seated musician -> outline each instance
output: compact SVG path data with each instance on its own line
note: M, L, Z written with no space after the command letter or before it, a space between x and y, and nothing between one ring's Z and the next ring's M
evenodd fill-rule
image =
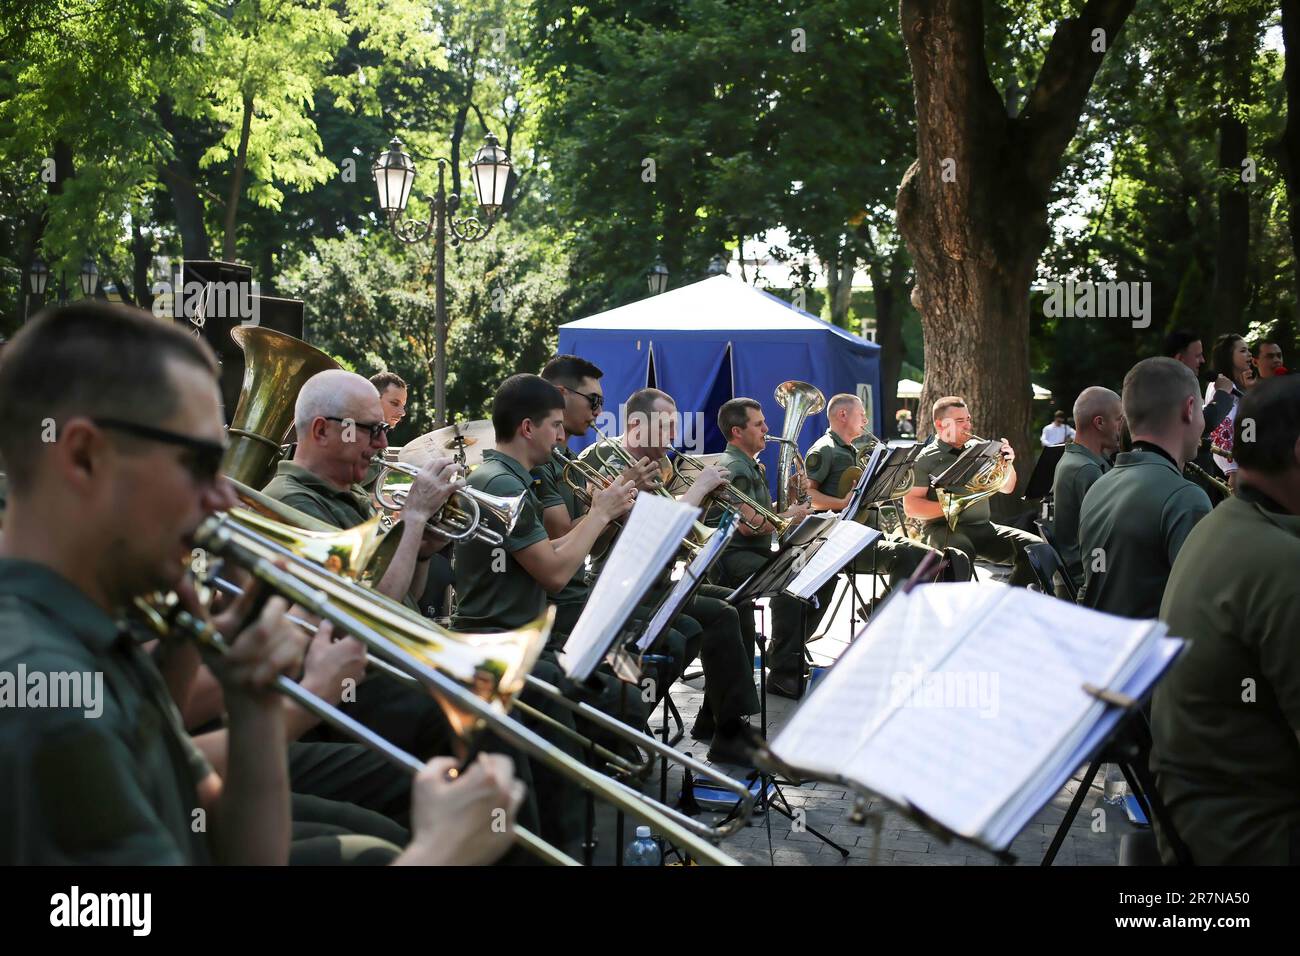
M404 380L395 373L386 371L370 376L369 381L379 393L384 420L388 426L387 436L405 418L408 395L408 389ZM376 480L381 470L381 463L376 460L371 463L365 476L359 484L369 492L374 490Z
M0 670L104 675L103 687L74 706L12 708L0 728L0 861L43 864L284 863L289 858L290 821L285 749L285 709L271 684L278 675L298 672L306 644L305 634L285 619L286 601L271 598L255 622L241 629L231 616L216 622L233 646L220 672L229 721L228 775L219 778L185 733L161 672L118 621L136 596L175 588L194 614L204 614L182 582L201 520L234 504L234 495L218 474L224 443L214 356L203 343L142 311L96 302L81 302L37 316L20 331L0 362L0 446L11 483L0 550ZM489 862L509 848L491 829L493 808L511 805L513 785L499 765L473 772L477 782L446 781L444 765L431 764L417 779L413 794L415 836L402 862ZM210 826L196 829L194 810L202 808Z
M719 429L729 441L718 465L726 470L731 485L755 501L775 509L771 502L765 467L756 459L765 447L768 430L760 403L750 398L734 398L723 404L718 415ZM795 699L801 697L805 678L803 652L804 643L812 628L805 623L799 600L789 595L779 595L771 600L772 638L765 657L769 673L766 679L766 692ZM736 588L766 562L771 555L774 528L770 522L760 520L752 508L742 508L743 521L737 523L737 532L711 572L713 583L731 589ZM815 594L820 612L824 613L835 587L834 577ZM810 512L809 506L796 504L778 515L796 523ZM708 522L716 524L723 512L716 505L709 513ZM742 614L752 620L752 605L740 609Z
M1243 441L1241 424L1237 426L1238 490L1192 528L1173 564L1158 614L1172 633L1189 640L1188 646L1155 689L1151 718L1154 746L1150 766L1175 828L1197 865L1252 864L1300 864L1300 643L1300 608L1294 578L1300 563L1300 379L1281 377L1259 383L1241 402L1239 421L1254 421L1253 441ZM1156 835L1166 862L1174 862L1168 835L1157 826Z
M758 712L759 704L753 682L754 630L752 610L744 609L743 614L724 600L730 589L702 583L679 617L679 625L688 638L686 650L687 662L698 654L705 677L705 702L691 734L697 739L711 739L710 761L743 764L749 761L749 747L745 740L747 716ZM658 389L646 388L633 393L626 402L627 427L625 436L614 439L634 462L644 458L671 472L663 486L683 502L699 507L728 477L726 470L709 466L695 476L689 487L671 469L668 452L676 438L677 407L670 395ZM620 470L613 460L616 451L601 442L586 449L580 458L607 472ZM669 585L670 567L664 574L651 599L656 601ZM593 564L597 574L601 563L597 559ZM692 635L696 623L703 630Z
M1066 446L1055 468L1052 487L1054 514L1051 530L1075 592L1082 586L1083 572L1079 541L1079 519L1083 498L1094 483L1111 468L1111 458L1119 451L1123 429L1123 411L1120 396L1109 389L1099 386L1090 386L1081 392L1072 408L1077 430L1073 442Z
M1037 536L992 522L988 498L979 500L962 511L955 529L949 524L930 479L941 474L956 462L972 437L972 418L965 401L957 396L946 396L934 402L932 417L935 430L934 441L927 445L915 461L913 487L903 500L906 515L923 521L922 536L925 543L935 548L957 547L973 561L978 556L994 562L1013 563L1009 584L1024 587L1035 580L1023 548L1040 540ZM1013 495L1017 482L1013 448L1003 437L1000 452L1007 465L1007 474L997 493ZM968 493L968 487L947 490L957 494Z
M1090 486L1080 509L1079 538L1084 580L1078 601L1085 606L1126 617L1155 618L1171 568L1191 529L1212 509L1205 491L1182 475L1186 463L1196 455L1203 428L1203 415L1197 379L1185 365L1171 358L1155 357L1138 362L1125 376L1122 394L1123 412L1133 439L1132 451L1117 454L1114 467Z

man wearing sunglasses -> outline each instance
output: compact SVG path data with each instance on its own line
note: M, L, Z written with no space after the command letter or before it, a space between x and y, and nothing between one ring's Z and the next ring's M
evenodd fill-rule
M204 344L139 310L91 301L43 313L23 328L0 359L0 449L11 483L0 541L0 673L44 674L51 688L77 678L88 688L101 684L94 701L47 698L40 705L6 709L0 722L0 861L49 864L284 863L290 852L290 809L285 741L286 706L271 685L277 676L301 670L307 635L286 619L287 602L274 597L247 628L230 615L213 622L233 645L219 672L228 720L227 772L219 777L186 734L171 695L189 689L174 667L171 685L120 621L136 596L175 589L192 614L204 614L183 579L201 522L235 503L232 492L218 476L223 437L214 357ZM412 862L436 862L458 839L431 851L429 814L441 808L436 832L467 824L436 766L426 769L414 791L416 837L403 858ZM503 806L500 786L489 786L476 820L486 828L492 806ZM476 844L498 854L507 848L479 832ZM171 652L188 658L198 665L192 646L182 645ZM197 810L208 825L196 828Z
M353 527L373 517L374 507L363 485L374 458L386 449L389 427L377 389L368 380L354 373L336 369L317 373L302 386L295 407L296 449L292 461L281 461L264 493L298 510L340 528ZM413 533L404 534L377 589L396 600L422 595L431 555L445 546L446 540L426 530L428 521L464 481L458 478L459 466L449 457L433 459L413 482L401 515Z

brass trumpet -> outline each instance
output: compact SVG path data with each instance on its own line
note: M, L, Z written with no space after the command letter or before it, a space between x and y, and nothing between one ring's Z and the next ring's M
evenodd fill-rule
M455 491L429 523L430 529L455 542L474 538L492 546L499 546L513 529L521 514L525 498L523 494L510 498L491 495L468 486L463 486ZM380 454L373 462L381 467L376 479L372 496L377 505L391 512L402 511L407 493L403 488L386 494L384 484L390 470L415 478L421 470L411 464L385 460ZM484 513L496 519L504 529L504 535L486 526L483 521Z
M754 532L761 532L765 525L771 524L778 536L783 535L791 523L791 519L783 517L740 491L728 482L714 491L710 497L726 510L733 512L738 520ZM703 470L705 466L701 460L684 452L677 451L676 458L697 471ZM748 508L759 517L757 523L744 517L743 508ZM694 480L682 476L688 483Z

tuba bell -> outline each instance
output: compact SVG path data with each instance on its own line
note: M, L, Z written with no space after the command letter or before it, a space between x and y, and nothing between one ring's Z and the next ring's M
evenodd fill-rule
M226 476L256 488L262 487L279 455L283 441L293 425L294 408L300 389L309 378L321 371L340 368L332 358L304 342L291 336L261 326L238 326L231 330L231 336L244 352L245 368L239 398L229 429L230 444L222 460L222 471Z
M790 484L792 479L806 481L806 470L797 446L798 436L808 416L819 413L825 406L825 398L822 392L811 384L796 380L790 380L778 385L773 396L786 413L780 437L767 436L769 441L779 442L781 446L778 458L778 512L784 512L791 504Z

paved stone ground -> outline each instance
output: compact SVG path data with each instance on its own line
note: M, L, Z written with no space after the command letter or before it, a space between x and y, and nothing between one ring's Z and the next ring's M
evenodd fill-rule
M997 865L995 855L968 844L946 843L900 813L885 807L878 835L869 817L866 826L848 822L855 801L840 785L818 782L782 788L791 807L804 809L807 826L825 833L849 852L846 859L809 832L796 832L790 821L776 812L754 817L749 825L722 842L722 849L746 865ZM1103 805L1100 773L1056 858L1056 865L1117 865L1120 837L1133 830L1121 808ZM1085 768L1080 768L1058 795L1035 816L1010 847L1018 865L1038 865L1080 784ZM671 694L688 731L677 748L703 760L708 746L692 740L688 733L702 701L702 678L688 683L677 683ZM831 663L848 645L850 604L845 600L830 625L821 625L825 636L808 645L816 663ZM598 862L612 862L611 851L617 844L613 812L598 811ZM797 704L774 695L768 697L768 736L775 736ZM680 770L670 767L667 793L670 804L680 792ZM1094 807L1104 809L1105 832L1092 832ZM859 592L869 599L870 579L864 576L858 578ZM656 774L645 790L658 796L660 787ZM993 569L980 566L980 578L990 581ZM741 768L723 767L734 776L744 776ZM880 807L880 801L873 801L868 809ZM721 819L708 814L701 820ZM657 727L661 712L653 716ZM624 840L631 838L631 824Z

